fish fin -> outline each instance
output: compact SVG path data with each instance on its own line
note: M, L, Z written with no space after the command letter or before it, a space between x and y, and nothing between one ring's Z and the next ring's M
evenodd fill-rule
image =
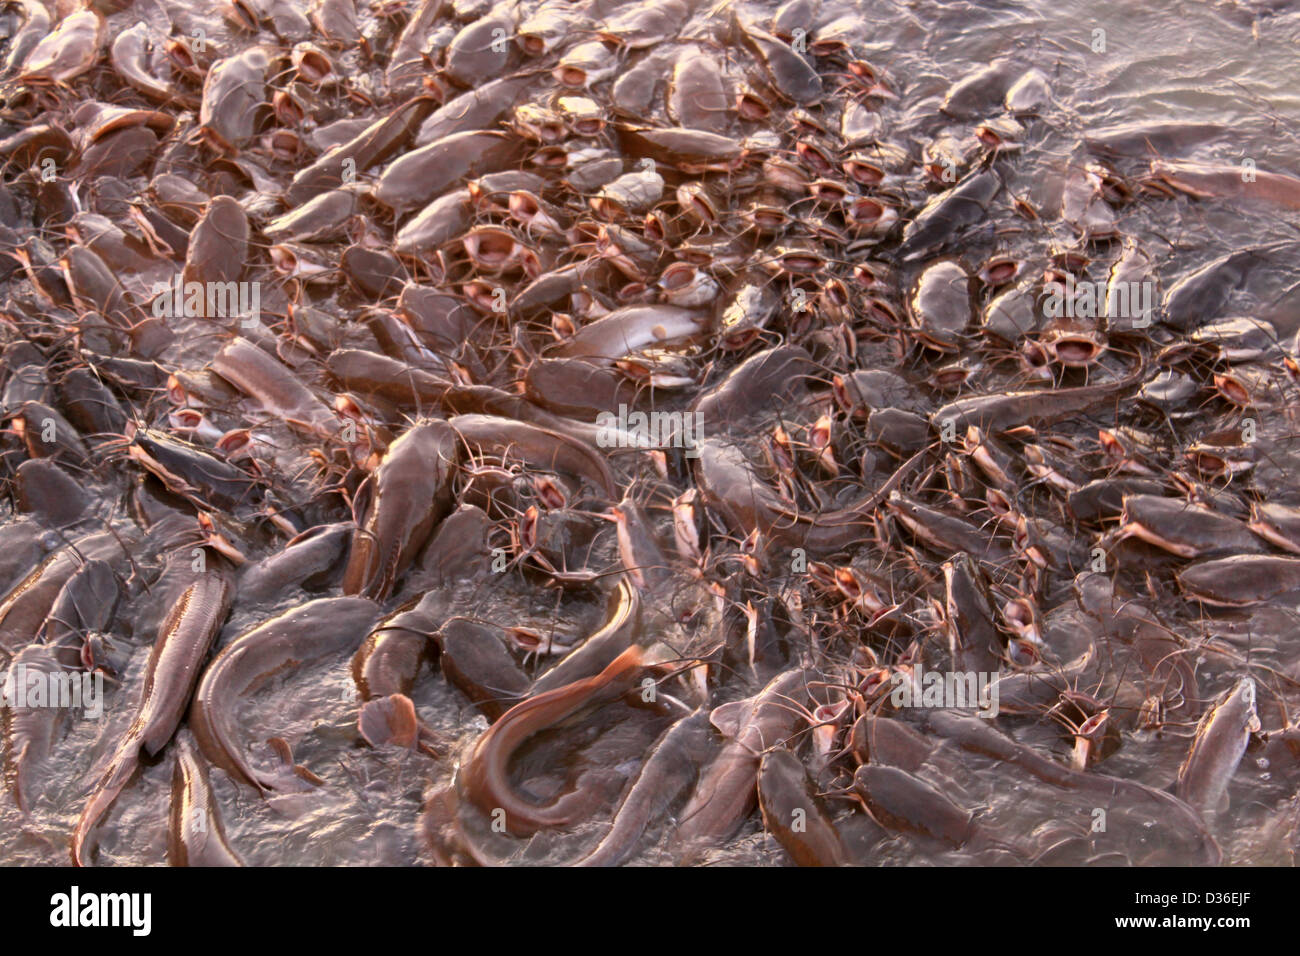
M306 768L294 763L292 750L287 741L279 737L275 737L267 739L267 743L282 763L281 771L271 789L306 790L298 781L304 781L313 786L322 786L326 782Z
M12 794L15 805L26 818L28 814L28 802L25 795L26 785L25 760L32 741L24 741L21 747L12 757Z
M317 787L325 785L325 781L305 767L296 764L292 769L294 774L299 778Z
M128 733L105 772L100 778L83 811L74 830L71 847L73 864L79 867L89 865L96 846L95 832L100 822L139 768L140 752L143 742L137 734Z
M410 698L400 693L367 701L362 707L358 717L358 729L364 739L373 747L390 745L408 749L415 747L419 735L420 723Z
M738 736L746 715L752 706L752 700L742 700L723 704L713 709L710 713L710 722L724 737L733 738Z
M353 540L352 546L346 563L342 585L343 593L349 595L360 595L374 586L374 579L372 575L372 567L376 558L375 542L367 535L356 535Z
M363 527L372 501L374 481L372 477L367 477L359 486L353 497L352 503L353 519L358 527Z

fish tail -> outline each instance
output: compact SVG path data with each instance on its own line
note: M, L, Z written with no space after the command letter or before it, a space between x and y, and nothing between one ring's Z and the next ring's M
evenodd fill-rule
M139 766L140 739L132 735L123 743L91 795L74 831L71 849L72 863L78 867L90 865L96 847L95 832L99 823L131 779Z

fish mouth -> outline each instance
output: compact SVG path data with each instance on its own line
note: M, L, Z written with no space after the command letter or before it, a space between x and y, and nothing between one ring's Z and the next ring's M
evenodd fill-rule
M737 97L736 108L739 115L746 120L752 122L760 122L770 117L772 108L755 94L749 93L742 93Z
M546 39L542 36L534 34L519 34L516 39L524 53L531 57L538 57L543 55L547 52L548 46Z
M562 66L556 69L556 78L559 83L569 88L578 89L586 87L588 74L585 69L574 66Z
M1055 339L1049 342L1046 347L1053 361L1063 366L1073 368L1082 368L1095 364L1106 351L1106 347L1095 338L1083 335L1067 335Z
M859 184L865 186L879 185L885 178L885 171L878 166L864 160L850 159L844 163L844 171L852 179Z
M1008 257L998 257L987 262L981 267L978 273L980 279L987 286L991 288L998 288L1015 280L1021 273L1023 264L1020 260Z

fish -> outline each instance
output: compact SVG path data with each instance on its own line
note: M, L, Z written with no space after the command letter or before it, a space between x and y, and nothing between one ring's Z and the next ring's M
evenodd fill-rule
M946 428L963 428L974 425L991 433L1001 433L1024 425L1037 426L1048 425L1083 413L1097 405L1115 400L1140 384L1148 374L1148 369L1140 365L1121 378L1108 383L1038 391L1016 391L959 398L942 406L930 415L931 426L942 432Z
M928 202L904 229L899 253L903 261L914 261L953 241L956 234L985 219L990 204L1003 188L1003 182L994 170L982 170L971 174L948 191L937 195Z
M1264 546L1244 522L1199 505L1194 505L1182 500L1153 495L1128 495L1123 498L1122 524L1117 534L1134 537L1181 557L1215 557L1232 552L1256 553L1264 550Z
M463 618L453 617L442 623L437 635L440 667L449 681L455 686L491 720L498 720L517 702L525 698L533 682L516 664L505 643L491 627Z
M753 697L720 706L711 713L710 720L727 739L721 751L702 772L691 796L678 815L678 824L672 842L679 860L691 860L734 833L758 806L757 775L765 750L782 745L795 731L799 718L795 708L802 703L807 676L802 669L796 668L778 675Z
M758 799L765 827L777 840L799 866L841 866L848 861L842 839L826 811L801 761L787 749L775 749L763 756L758 775Z
M136 539L135 535L118 536L111 532L99 532L75 540L51 553L22 580L13 587L0 603L0 647L11 653L35 641L56 601L68 583L87 561L111 561L123 557L126 550Z
M638 684L644 672L643 651L634 645L618 656L599 674L530 696L508 710L474 743L460 770L458 786L463 797L488 815L501 810L507 831L517 836L528 836L543 828L568 826L590 811L590 796L579 790L571 790L545 804L536 803L519 794L508 781L509 758L530 737L583 709L616 699Z
M343 578L343 594L384 599L392 590L398 577L410 564L450 507L448 487L458 455L454 429L442 421L428 421L415 426L394 442L354 502L355 529Z
M60 20L55 29L34 45L24 60L18 80L28 83L67 83L91 69L97 62L104 39L105 19L97 10L85 9L71 13Z
M1256 712L1256 692L1254 680L1247 677L1241 679L1203 715L1186 758L1179 769L1175 790L1176 795L1203 813L1211 813L1216 810L1245 752L1250 735L1262 728Z
M197 573L173 601L159 628L145 671L144 681L134 718L95 785L73 831L70 857L76 866L90 865L97 845L97 830L101 821L138 770L142 755L156 756L170 740L185 713L200 672L200 667L228 614L232 601L232 575L217 566Z
M72 858L88 864L113 821L112 862L239 865L311 817L322 833L346 823L357 803L431 784L406 833L401 798L368 841L309 840L305 858L458 865L712 863L753 857L806 865L886 862L903 846L923 861L1213 864L1223 857L1212 833L1254 722L1228 688L1277 665L1300 577L1286 407L1300 373L1289 276L1296 241L1266 233L1300 205L1295 170L1209 155L1229 137L1222 121L1139 121L1125 108L1068 143L1055 136L1084 47L1064 49L1054 70L1012 51L954 69L931 63L963 19L922 6L881 35L859 14L810 0L751 10L724 4L469 0L235 0L164 21L105 3L0 4L0 161L0 425L0 660L8 686L105 688L118 716L87 765L63 752L87 732L70 700L0 712L9 830L40 857L43 814L73 793ZM985 673L1016 739L985 718L888 700L893 677ZM325 683L336 725L293 756L296 724L265 740L245 708L298 713L322 695L306 673L337 666ZM166 851L117 803L162 775L172 780ZM1185 762L1184 782L1157 791L1124 755L1137 739L1153 768ZM1267 806L1248 821L1282 847L1294 822ZM1248 123L1232 135L1257 159L1266 125ZM1091 808L1108 812L1107 839L1085 833ZM1195 743L1167 730L1203 720Z
M244 865L242 859L229 844L210 783L208 771L187 733L178 736L173 774L169 824L168 861L174 866L235 867Z
M209 762L262 792L302 789L303 778L291 771L265 771L253 766L239 737L236 719L239 700L274 673L334 654L342 656L354 650L379 617L379 606L363 596L315 599L276 616L249 630L225 646L207 666L198 681L189 710L189 726L198 747Z
M946 592L945 603L945 622L953 664L956 670L996 674L1001 670L1002 640L997 630L992 601L982 574L969 554L959 553L943 565Z
M636 852L644 834L695 781L701 765L706 762L714 748L710 736L709 713L701 709L675 722L657 743L624 796L610 823L609 830L592 850L570 865L584 867L618 866Z
M973 813L962 808L923 779L896 767L863 764L854 773L854 790L862 799L875 819L888 829L916 833L939 841L954 849L965 847L975 836L976 824Z
M1242 554L1197 562L1178 572L1178 583L1181 589L1193 599L1209 605L1228 607L1243 607L1263 603L1300 588L1300 558L1270 555Z
M587 479L596 489L612 497L616 493L613 477L605 457L595 448L584 441L529 423L512 420L492 415L465 414L452 417L447 422L471 454L505 455L521 458L537 468L562 472Z
M1252 272L1269 264L1277 253L1291 245L1283 241L1230 252L1181 277L1167 289L1162 303L1160 321L1171 328L1182 331L1193 329L1218 315L1234 291L1247 282Z
M1288 209L1300 209L1300 178L1241 166L1222 166L1196 162L1156 160L1151 165L1152 175L1180 190L1198 198L1242 198L1256 200L1278 205Z
M33 776L50 752L67 708L62 698L62 680L79 678L61 662L58 651L43 644L31 644L13 656L3 686L3 696L6 703L0 713L0 723L4 738L4 777L16 805L25 814L32 806Z
M265 80L270 61L264 49L255 46L239 54L220 60L209 69L205 78L199 117L199 130L214 147L226 151L239 151L254 137L256 108L265 101Z
M331 438L338 433L338 420L329 407L296 378L288 369L243 337L236 337L216 354L212 367L219 375L260 403L264 410L318 437Z

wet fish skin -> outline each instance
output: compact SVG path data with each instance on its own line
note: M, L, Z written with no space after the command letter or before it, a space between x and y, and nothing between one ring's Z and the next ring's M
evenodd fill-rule
M282 771L268 773L253 766L244 750L235 721L238 702L258 681L285 668L336 654L342 656L358 646L380 615L376 603L360 596L316 599L278 615L244 633L222 649L201 674L189 708L189 726L204 757L234 777L264 792L301 788L302 780Z
M1222 166L1196 162L1159 160L1152 163L1152 174L1179 189L1202 198L1248 198L1274 203L1289 209L1300 209L1300 179L1287 175L1238 166Z
M51 553L22 580L12 588L0 604L0 648L14 651L34 641L45 622L52 607L67 583L81 568L84 560L113 560L122 558L125 547L130 547L136 538L132 535L117 536L109 532L101 532L79 538Z
M23 70L17 79L29 83L66 83L89 70L97 61L104 37L105 19L100 13L91 8L72 13L61 20L56 27L35 45L22 63Z
M1188 845L1200 862L1216 866L1222 859L1221 850L1207 829L1201 815L1185 802L1171 794L1136 782L1091 771L1077 771L1044 756L1032 748L1016 742L985 720L971 713L936 709L917 711L923 717L922 726L966 750L1009 763L1025 771L1042 782L1067 790L1085 793L1114 808L1122 808L1153 825L1168 826L1188 841Z
M508 778L508 763L512 754L529 737L587 707L618 698L638 683L644 671L642 649L631 646L599 674L534 695L518 703L503 715L479 739L460 768L459 787L462 796L487 814L503 809L506 830L517 836L528 836L545 827L567 826L588 811L590 796L578 791L570 791L546 804L539 804L526 800L511 787Z
M138 769L142 753L157 755L172 736L190 702L191 695L200 675L200 667L230 610L233 588L230 573L218 567L195 573L193 581L181 591L161 623L145 670L144 681L135 717L86 804L73 833L71 851L74 866L89 865L95 848L97 826ZM190 561L187 554L177 560Z
M888 829L919 833L942 842L954 849L963 848L972 839L976 827L973 814L961 808L927 782L899 768L864 763L854 774L854 789L863 800L876 820Z
M328 438L336 436L340 426L337 418L325 404L281 363L244 338L236 337L223 347L213 360L212 368L224 378L258 401L267 412L280 417L290 424L318 437Z
M912 726L898 719L865 714L855 722L849 736L848 746L859 764L870 762L887 766L894 766L913 773L929 759L936 745Z
M780 346L761 351L749 357L716 384L701 392L693 407L714 430L744 425L746 421L760 414L780 412L782 398L796 403L805 393L804 379L812 376L817 368L807 350L798 346Z
M84 492L82 485L52 459L28 459L17 468L14 475L14 490L16 502L21 511L31 515L49 527L66 528L77 524L92 507L93 502Z
M410 428L389 449L370 480L370 489L359 493L362 506L356 516L356 526L343 581L343 594L368 596L381 600L390 594L399 575L406 569L450 508L449 483L459 457L454 430L442 421L427 421Z
M971 671L996 675L1001 669L1000 653L1002 644L998 631L992 603L983 575L970 555L962 552L943 565L946 592L945 621L954 668L959 671Z
M256 46L242 53L220 60L209 69L205 80L198 127L219 148L229 151L241 150L253 138L256 110L265 100L265 78L270 62L265 51Z
M404 154L389 165L379 177L372 192L376 200L400 211L426 204L463 177L495 172L508 166L516 147L514 142L503 134L488 130L472 130L448 135L416 150Z
M291 204L302 204L327 191L345 184L345 172L350 164L357 174L365 172L372 166L388 159L408 141L420 124L436 108L435 98L427 94L419 94L400 104L387 115L377 119L347 142L327 152L295 175L285 192L285 200ZM441 0L426 0L421 8L437 8Z
M1254 679L1247 677L1239 680L1202 718L1186 758L1179 770L1175 791L1176 795L1206 815L1214 812L1245 752L1250 734L1261 728L1256 711L1256 692Z
M732 835L757 806L757 773L763 752L782 743L792 735L799 720L794 707L804 702L808 675L801 669L797 668L781 673L756 695L715 710L710 718L716 728L721 720L727 725L727 742L720 753L701 773L696 788L678 816L678 826L671 843L680 860L689 861Z
M525 698L532 682L516 663L496 629L464 618L454 617L443 623L437 636L440 666L447 679L481 710L490 721L500 719L515 703Z
M499 416L470 413L457 415L447 421L472 454L510 455L527 461L536 468L567 473L587 479L598 490L612 497L616 494L614 479L604 454L587 442L540 426Z
M41 691L42 705L18 706L19 694L23 694L31 701L36 681L46 688L53 686L52 681L65 675L73 679L80 677L62 666L55 650L42 644L30 644L13 656L3 684L4 698L8 702L0 711L0 728L3 732L5 782L17 807L24 814L29 813L32 803L32 775L48 756L64 714L64 709L46 698L46 691ZM27 684L26 688L19 688L19 674Z
M436 591L429 591L417 600L409 601L371 630L354 655L351 664L353 679L361 701L398 694L409 695L425 662L438 654L438 646L434 639L445 618L448 599Z
M1162 305L1161 321L1177 331L1188 331L1219 315L1233 292L1244 284L1254 270L1268 264L1273 254L1293 244L1289 240L1231 252L1182 277L1167 289Z
M32 569L41 566L51 549L62 545L60 538L34 519L24 517L9 523L0 530L0 593L4 593L6 602L13 587L30 574Z
M1020 391L960 398L941 407L929 416L932 426L939 431L950 424L960 430L973 424L991 433L999 433L1023 425L1044 425L1085 413L1091 408L1120 397L1143 381L1150 372L1140 363L1129 374L1113 382L1094 385L1036 391Z
M785 97L801 106L808 106L818 103L824 97L824 89L819 75L800 54L789 45L753 25L740 25L738 13L736 23L741 34L741 38L763 62L776 89Z
M253 606L274 600L290 588L299 587L308 589L318 586L321 577L339 572L356 526L351 522L340 522L313 528L286 542L282 549L262 560L241 569L236 598L240 606Z
M88 559L66 582L55 600L41 629L41 639L47 646L76 648L89 631L105 631L113 619L123 590L119 578L110 562L99 559Z
M533 694L552 691L571 683L598 675L621 655L644 638L641 590L625 577L621 577L606 599L607 608L604 622L577 647L535 681L532 688Z
M947 192L934 197L904 229L898 255L903 262L915 261L947 243L954 234L984 219L990 203L1003 188L1003 182L994 170L981 170L970 175Z
M213 199L191 235L183 272L184 283L223 283L239 281L242 277L247 259L250 229L247 215L237 201L227 196L218 196Z
M731 102L726 92L721 73L716 62L703 51L686 49L676 62L669 86L668 109L670 116L682 126L723 134L728 127Z
M801 761L787 749L779 748L771 751L762 758L758 776L758 800L765 826L799 866L839 866L847 863L846 852L837 829L827 814Z
M26 0L20 4L24 17L23 23L15 35L10 39L9 48L4 65L4 73L8 75L20 68L43 38L50 34L50 15L44 4L35 0Z
M1214 557L1229 553L1259 553L1265 550L1265 545L1256 538L1245 523L1232 517L1186 501L1162 496L1137 494L1124 496L1121 531L1182 557Z
M715 748L711 738L708 712L702 709L674 723L660 740L642 767L612 819L609 831L593 850L571 865L585 867L617 867L635 852L645 832L697 778L700 766L706 762Z
M1179 572L1178 581L1183 591L1193 598L1206 604L1228 607L1241 607L1264 602L1300 588L1300 558L1269 555L1234 555L1193 564Z
M245 865L229 844L211 787L207 768L187 734L181 734L177 741L172 783L169 823L168 861L173 866L233 867Z

